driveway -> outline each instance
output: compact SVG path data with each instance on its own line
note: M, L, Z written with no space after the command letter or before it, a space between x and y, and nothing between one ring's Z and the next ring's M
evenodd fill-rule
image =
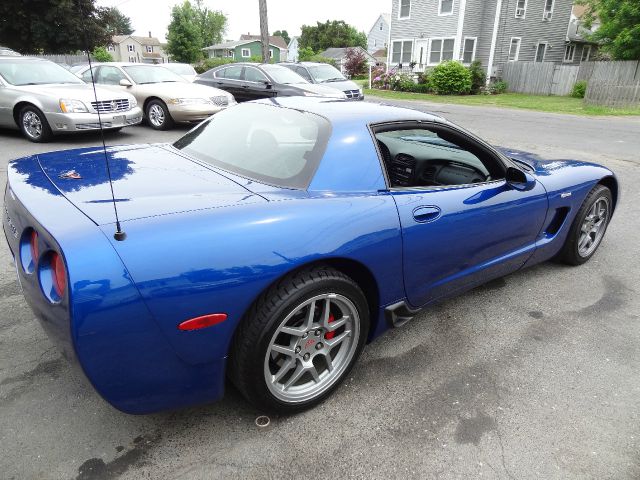
M640 260L636 238L640 227L640 123L638 119L588 118L499 109L410 103L414 107L431 109L500 145L507 145L557 158L573 157L604 162L619 174L625 194L597 256L579 269L548 263L506 277L424 311L404 328L395 330L368 346L348 380L332 397L314 410L290 417L272 418L270 427L259 429L253 421L260 413L245 403L231 386L222 403L146 416L130 416L116 411L99 398L81 374L68 365L47 339L21 296L4 242L0 246L0 433L2 478L158 479L343 478L635 479L640 478ZM0 131L2 176L9 158L39 151L100 143L97 135L63 139L51 145L32 145L11 133ZM144 126L106 137L109 143L172 141L185 131L155 132Z

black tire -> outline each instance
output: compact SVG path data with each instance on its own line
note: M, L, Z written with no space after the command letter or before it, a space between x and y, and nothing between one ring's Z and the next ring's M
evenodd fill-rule
M167 106L164 102L158 99L155 99L148 102L145 111L145 115L148 123L153 129L160 130L167 130L173 128L174 122ZM163 112L161 117L155 113L159 111L155 109L159 109Z
M53 138L53 134L49 124L45 116L41 110L32 105L27 105L21 109L18 115L18 125L24 137L30 141L36 143L44 143L49 141ZM28 128L26 124L31 125Z
M556 259L565 264L577 266L585 263L595 254L603 238L609 223L613 209L613 201L611 191L606 187L602 185L596 185L587 196L579 210L572 224L568 235L563 246ZM607 208L602 234L598 236L593 249L587 254L581 254L579 244L582 232L581 229L590 211L596 203L602 201L606 202Z
M329 267L321 266L298 272L284 278L261 295L246 314L235 333L231 350L229 366L229 377L246 399L261 410L287 414L293 413L311 408L326 399L342 382L349 373L363 349L369 330L369 311L366 298L359 286L349 277ZM333 293L346 297L356 307L359 320L359 338L351 340L350 348L356 348L348 364L345 359L343 373L336 375L327 388L316 396L307 400L294 403L283 401L275 396L268 387L266 378L265 365L272 338L287 316L301 304L319 295Z

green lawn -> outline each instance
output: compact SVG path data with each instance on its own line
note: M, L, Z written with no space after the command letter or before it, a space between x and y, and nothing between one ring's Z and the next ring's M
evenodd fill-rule
M640 115L640 107L619 108L585 105L582 99L560 96L545 96L511 93L495 95L440 96L436 95L401 92L373 89L375 90L364 89L365 95L382 98L402 100L413 100L437 103L515 108L567 114L586 115Z

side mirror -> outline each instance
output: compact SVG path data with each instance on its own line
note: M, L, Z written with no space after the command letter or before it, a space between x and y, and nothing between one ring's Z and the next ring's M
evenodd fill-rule
M535 180L532 176L525 172L517 168L513 167L508 167L506 173L505 178L507 183L514 189L521 191L525 191L533 189L535 185Z
M132 84L129 80L125 79L121 79L119 82L119 85L122 86L127 87L131 87L132 85Z
M266 80L262 83L264 83L266 89L272 89L273 85L272 83Z

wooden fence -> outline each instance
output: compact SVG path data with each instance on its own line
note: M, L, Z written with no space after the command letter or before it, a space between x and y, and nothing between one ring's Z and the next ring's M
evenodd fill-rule
M503 80L508 83L509 91L523 93L543 95L569 95L576 81L587 80L587 89L585 97L585 103L592 104L614 106L619 107L636 105L640 104L640 61L616 61L614 62L583 62L579 65L569 65L555 64L548 62L508 62L503 71Z
M46 59L59 64L64 64L70 66L81 63L87 63L87 56L82 54L61 54L57 55L49 54L42 54L38 55L28 55L31 56ZM93 56L91 61L94 61Z

